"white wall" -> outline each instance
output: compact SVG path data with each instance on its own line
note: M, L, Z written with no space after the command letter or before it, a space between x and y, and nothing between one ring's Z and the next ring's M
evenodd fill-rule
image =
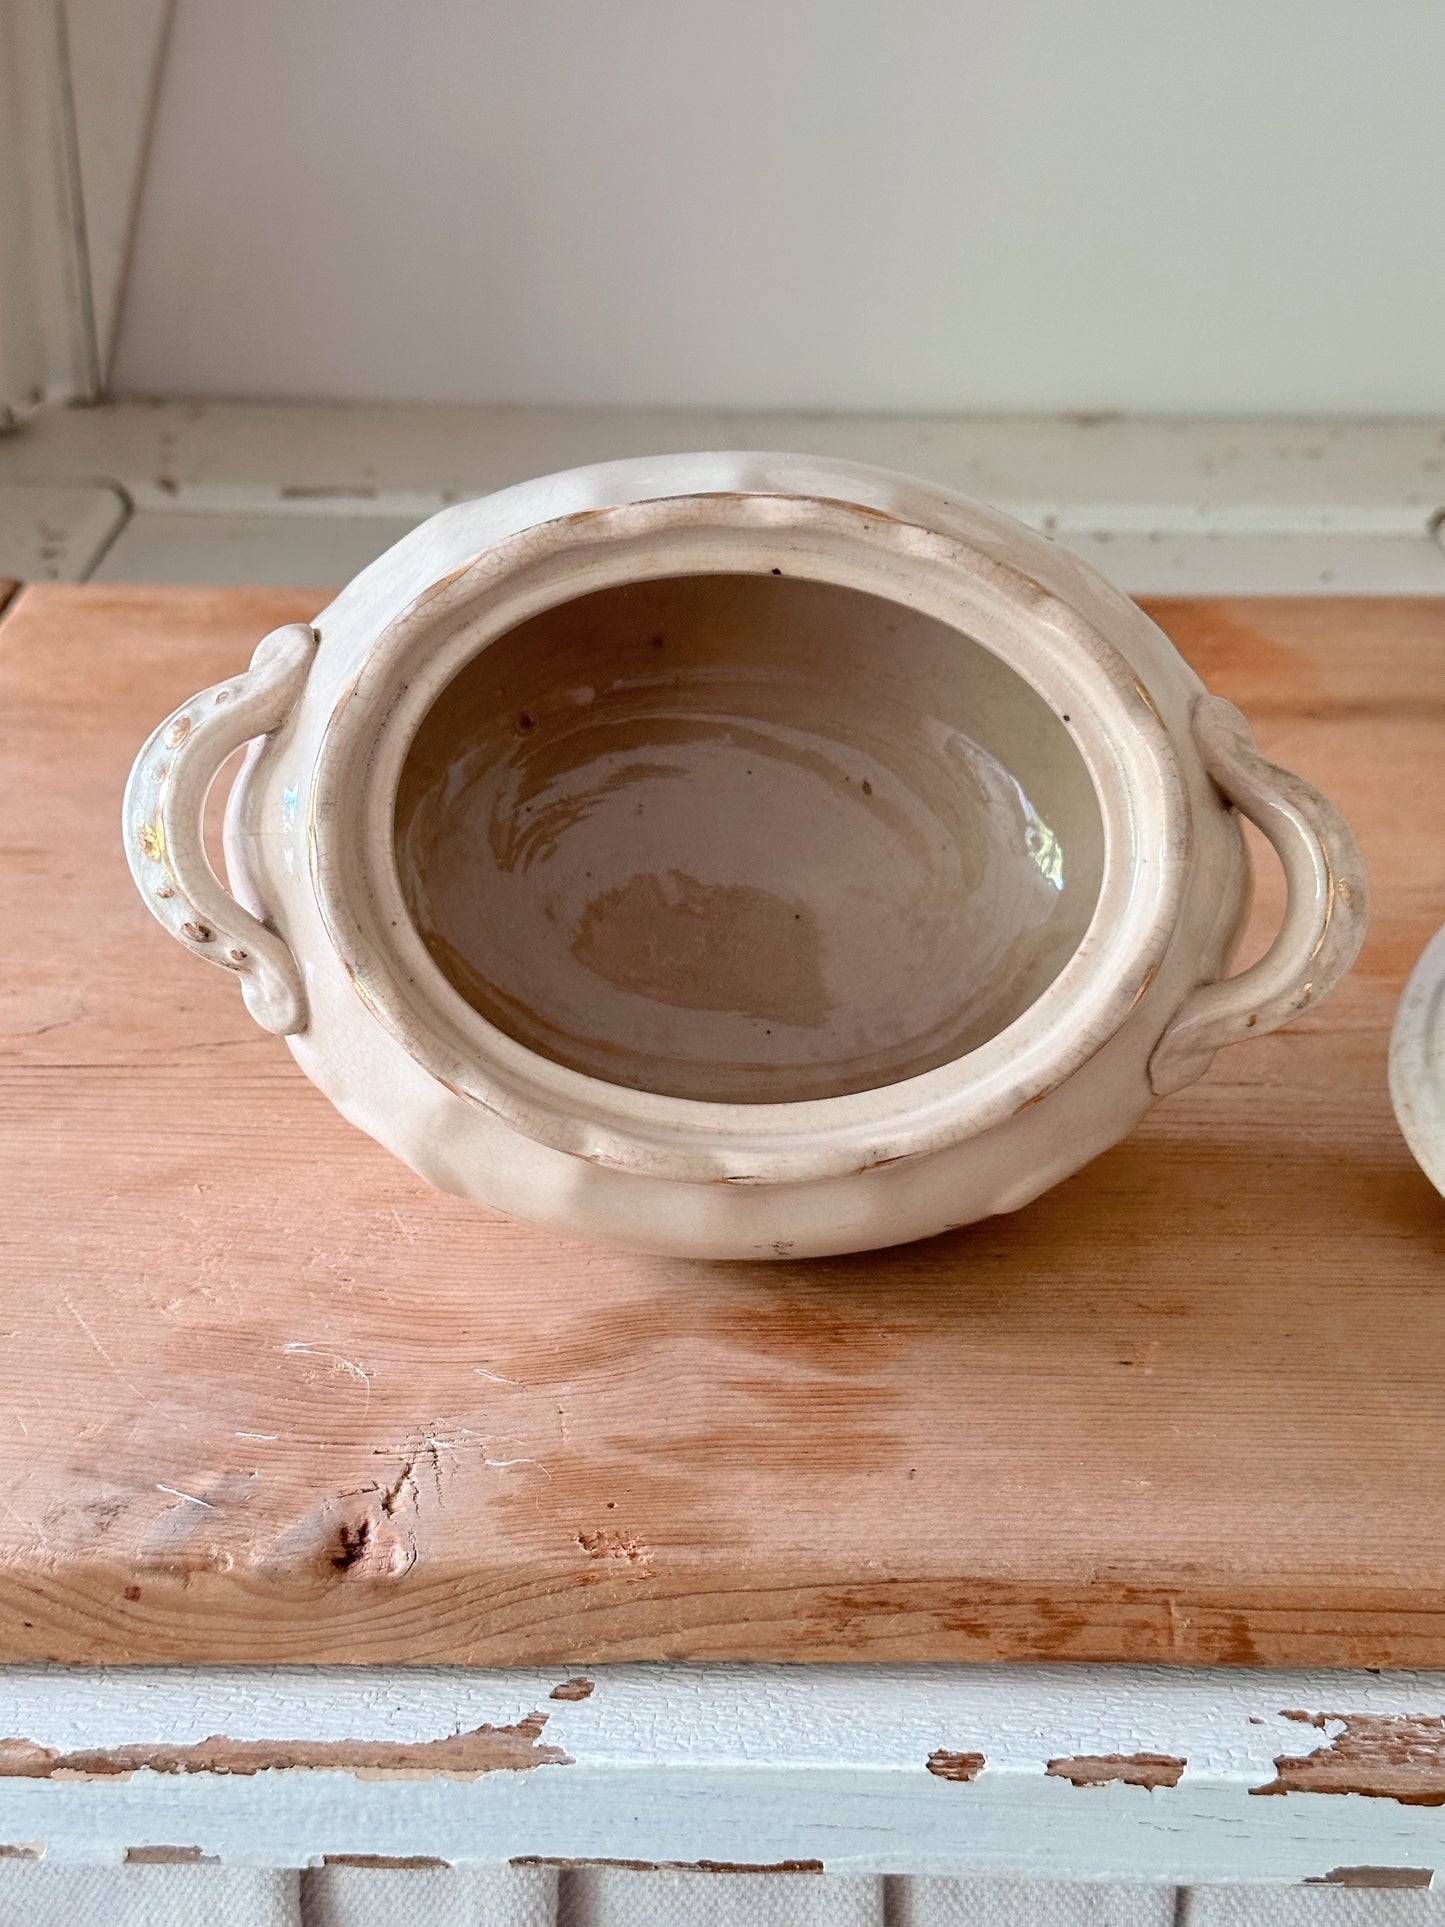
M999 410L1409 412L1445 409L1445 8L1438 0L639 0L179 0L114 373L120 393Z

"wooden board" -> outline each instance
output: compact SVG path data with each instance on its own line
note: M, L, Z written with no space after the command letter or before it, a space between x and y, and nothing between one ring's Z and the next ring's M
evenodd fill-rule
M1385 1037L1403 975L1445 913L1445 600L1173 602L1154 611L1213 687L1245 706L1267 751L1326 785L1355 822L1373 872L1373 934L1348 986L1290 1032L1226 1052L1204 1084L1161 1103L1137 1136L1022 1213L893 1253L776 1267L645 1261L561 1242L433 1193L340 1118L244 1011L234 984L170 943L137 900L120 854L118 800L133 750L168 707L243 663L267 626L310 614L322 598L297 592L30 587L0 622L0 778L6 792L0 894L0 1132L6 1188L0 1275L0 1660L583 1662L608 1658L1083 1659L1445 1666L1445 1206L1409 1159L1387 1105ZM1254 945L1279 909L1266 874Z

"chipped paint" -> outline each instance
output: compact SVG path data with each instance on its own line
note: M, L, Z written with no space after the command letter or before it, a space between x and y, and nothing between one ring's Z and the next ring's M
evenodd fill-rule
M643 1872L701 1872L727 1874L822 1874L825 1870L824 1862L816 1859L796 1859L773 1862L745 1863L709 1859L681 1861L586 1857L535 1856L513 1856L508 1864L515 1867L548 1867L566 1870L586 1868L607 1868Z
M328 1867L341 1867L371 1870L415 1870L448 1869L455 1863L438 1856L420 1855L351 1854L339 1853L322 1855L322 1865Z
M1186 1764L1184 1758L1158 1753L1141 1752L1136 1754L1080 1755L1050 1759L1045 1766L1046 1775L1067 1780L1077 1787L1091 1787L1119 1783L1152 1789L1177 1786Z
M65 1752L21 1738L0 1739L0 1778L70 1781L128 1780L138 1772L250 1777L268 1771L337 1771L368 1780L438 1779L468 1781L494 1771L519 1771L545 1765L571 1765L573 1760L561 1747L540 1743L549 1715L535 1710L511 1725L483 1724L469 1731L420 1742L349 1740L233 1740L219 1734L187 1746L143 1743Z
M1249 1790L1257 1796L1309 1792L1325 1794L1357 1794L1367 1798L1392 1799L1409 1806L1445 1806L1445 1716L1316 1713L1288 1710L1281 1717L1323 1730L1336 1726L1341 1730L1308 1754L1276 1756L1276 1779Z
M1307 1879L1305 1885L1326 1884L1360 1888L1431 1888L1434 1876L1433 1869L1421 1868L1361 1865L1336 1867L1324 1876Z
M576 1677L560 1683L551 1690L550 1698L555 1701L583 1701L590 1697L595 1689L595 1681L585 1677Z
M348 1771L185 1780L145 1770L66 1788L50 1779L5 1779L12 1841L48 1841L48 1859L120 1858L131 1844L200 1844L205 1852L254 1863L257 1812L266 1810L265 1849L276 1865L318 1865L324 1853L373 1853L501 1863L515 1856L766 1865L814 1856L861 1873L924 1865L939 1875L1029 1874L1040 1879L1238 1882L1371 1881L1360 1869L1439 1868L1441 1812L1383 1800L1251 1798L1280 1751L1307 1752L1339 1732L1280 1719L1280 1706L1361 1709L1374 1716L1445 1714L1445 1675L1062 1664L987 1667L915 1665L703 1666L656 1663L597 1668L550 1663L535 1669L362 1665L321 1667L11 1668L8 1730L59 1749L175 1745L218 1733L275 1743L263 1758L278 1764L294 1739L424 1741L543 1710L552 1716L539 1735L575 1755L584 1772L493 1772L461 1787L420 1774L371 1782ZM1045 1772L1049 1758L1101 1758L1143 1749L1189 1762L1176 1787L1079 1789ZM553 1687L585 1676L596 1688L581 1705L548 1701ZM172 1580L157 1576L154 1609L163 1611ZM367 1600L355 1610L370 1622L384 1607ZM943 1775L924 1765L937 1747Z
M939 1778L960 1783L973 1783L985 1765L985 1757L981 1752L969 1751L953 1751L939 1748L933 1751L928 1757L926 1764L929 1773Z

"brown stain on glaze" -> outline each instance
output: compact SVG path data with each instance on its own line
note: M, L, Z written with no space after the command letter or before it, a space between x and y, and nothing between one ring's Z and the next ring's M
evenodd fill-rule
M1142 1752L1130 1755L1072 1756L1050 1759L1045 1770L1047 1775L1067 1780L1077 1787L1090 1787L1118 1783L1146 1788L1173 1787L1177 1785L1186 1765L1184 1758L1156 1753Z
M578 962L624 991L679 1008L727 1012L799 1027L821 1028L833 1009L822 974L819 920L808 904L747 883L709 884L675 869L662 874L636 874L626 883L597 897L587 908L571 946Z
M939 1748L930 1753L926 1763L928 1772L936 1777L958 1783L973 1783L986 1763L983 1753L972 1751L956 1751Z
M1391 1799L1408 1806L1445 1806L1445 1717L1434 1715L1373 1715L1287 1711L1281 1717L1321 1729L1338 1722L1344 1730L1309 1754L1277 1756L1275 1781L1249 1789L1252 1794L1267 1795L1307 1792Z
M553 1701L578 1702L588 1699L595 1689L595 1682L585 1677L577 1677L560 1683L553 1688L549 1696Z
M483 1725L469 1731L420 1742L233 1740L219 1734L189 1745L139 1744L65 1752L24 1739L0 1739L0 1778L72 1780L128 1779L141 1770L169 1776L196 1773L247 1778L266 1771L346 1771L362 1779L433 1779L472 1780L490 1772L573 1763L563 1749L539 1741L549 1715L535 1711L512 1725Z
M1377 1888L1394 1889L1428 1889L1433 1885L1434 1869L1360 1865L1337 1867L1325 1875L1306 1879L1302 1885L1324 1884L1369 1889Z

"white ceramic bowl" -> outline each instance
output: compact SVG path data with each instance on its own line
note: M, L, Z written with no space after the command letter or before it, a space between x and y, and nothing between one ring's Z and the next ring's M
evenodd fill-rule
M551 477L440 513L368 568L316 620L267 637L248 672L190 702L160 726L137 762L125 804L126 849L139 887L160 920L199 954L237 971L249 1006L342 1110L436 1184L533 1222L640 1249L711 1257L782 1257L885 1246L1020 1206L1129 1131L1157 1095L1193 1080L1220 1045L1272 1029L1324 994L1352 962L1364 929L1363 871L1349 830L1316 791L1261 760L1237 711L1209 696L1157 627L1077 558L1009 520L906 477L814 458L724 453L625 461ZM1291 889L1283 928L1266 958L1221 982L1249 897L1249 867L1232 804L1259 823L1280 853ZM200 804L223 758L253 742L229 807L226 894L201 849Z
M1445 1194L1445 931L1439 930L1416 963L1397 1008L1390 1041L1389 1079L1394 1111L1410 1150L1436 1189Z

